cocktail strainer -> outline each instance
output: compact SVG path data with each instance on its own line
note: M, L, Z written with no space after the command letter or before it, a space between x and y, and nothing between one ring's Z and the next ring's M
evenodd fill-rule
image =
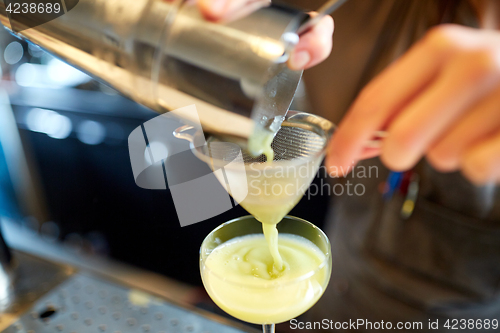
M191 149L198 158L207 163L221 184L233 198L239 204L260 221L268 223L278 223L297 203L304 194L315 176L325 154L327 144L334 130L334 125L325 119L318 116L302 112L289 111L280 129L275 136L271 146L274 152L274 159L272 163L268 163L264 155L253 157L246 149L230 141L226 142L212 136L206 139L201 130L191 136L187 131L194 128L185 126L178 129L173 133L176 137L189 140L191 145Z
M303 112L293 111L289 111L280 129L275 136L272 142L271 146L274 152L274 162L301 160L309 160L322 158L328 141L333 133L335 126L329 121L321 117ZM196 156L214 168L224 167L235 160L241 152L241 157L245 165L252 164L254 168L265 167L270 168L264 155L253 157L246 148L242 148L235 143L223 141L214 136L206 138L200 130L192 136L184 132L192 128L189 126L185 126L178 129L175 134L177 137L189 140L191 143L191 147Z

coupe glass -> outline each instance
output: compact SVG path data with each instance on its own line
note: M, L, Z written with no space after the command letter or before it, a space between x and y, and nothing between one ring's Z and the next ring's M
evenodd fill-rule
M216 228L206 237L201 246L200 253L200 271L204 286L211 298L219 307L232 316L241 320L255 324L261 324L265 333L274 332L274 325L290 320L302 314L314 305L322 295L329 281L331 272L331 250L328 238L319 228L307 221L295 217L287 216L277 225L280 237L287 234L299 236L315 244L324 255L324 260L310 271L289 281L269 280L264 284L260 283L248 284L219 275L206 266L206 260L215 248L237 237L262 234L262 224L252 216L244 216L225 223Z

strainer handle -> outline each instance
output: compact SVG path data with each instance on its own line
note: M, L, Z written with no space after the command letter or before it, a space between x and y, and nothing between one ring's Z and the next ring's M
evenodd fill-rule
M321 20L324 16L332 13L348 0L330 0L321 6L317 11L317 15L313 17L309 17L309 19L302 23L297 32L299 36L303 34L308 31Z
M187 131L195 129L194 128L194 127L190 125L184 125L174 130L173 134L176 138L183 139L190 142L191 143L193 143L194 138L192 134L186 133Z

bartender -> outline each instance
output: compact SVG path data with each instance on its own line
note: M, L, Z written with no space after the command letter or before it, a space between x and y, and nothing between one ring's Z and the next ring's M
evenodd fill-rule
M494 319L500 320L500 206L495 185L500 181L500 30L500 0L407 0L381 0L377 1L349 1L337 12L339 28L346 27L336 38L333 56L306 75L310 97L321 115L334 120L347 109L330 144L326 164L331 177L354 177L350 172L360 160L380 157L363 161L361 165L382 165L376 177L355 180L366 186L365 195L334 197L327 228L332 243L333 269L330 286L317 305L300 320L306 323L345 323L362 320L364 325L342 327L351 331L372 331L377 324L390 322L393 330L446 331L456 328L460 331L493 330ZM289 66L294 69L309 68L326 59L331 49L333 22L328 16L301 39L290 59ZM217 21L231 19L265 5L268 1L228 0L200 0L199 4L208 19ZM378 130L386 133L379 147L365 145ZM331 325L317 330L334 330ZM412 323L423 323L411 328Z

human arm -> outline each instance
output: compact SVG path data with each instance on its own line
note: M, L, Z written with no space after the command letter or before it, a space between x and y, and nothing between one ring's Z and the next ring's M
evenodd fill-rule
M433 29L404 55L368 84L362 91L342 121L330 144L326 163L332 173L336 174L338 170L346 170L361 158L380 155L382 161L391 169L400 171L412 168L424 155L436 169L446 172L460 170L474 183L481 184L491 181L500 182L500 32L493 30L472 29L454 25L443 25ZM388 134L379 149L366 149L366 143L378 130L386 130Z

